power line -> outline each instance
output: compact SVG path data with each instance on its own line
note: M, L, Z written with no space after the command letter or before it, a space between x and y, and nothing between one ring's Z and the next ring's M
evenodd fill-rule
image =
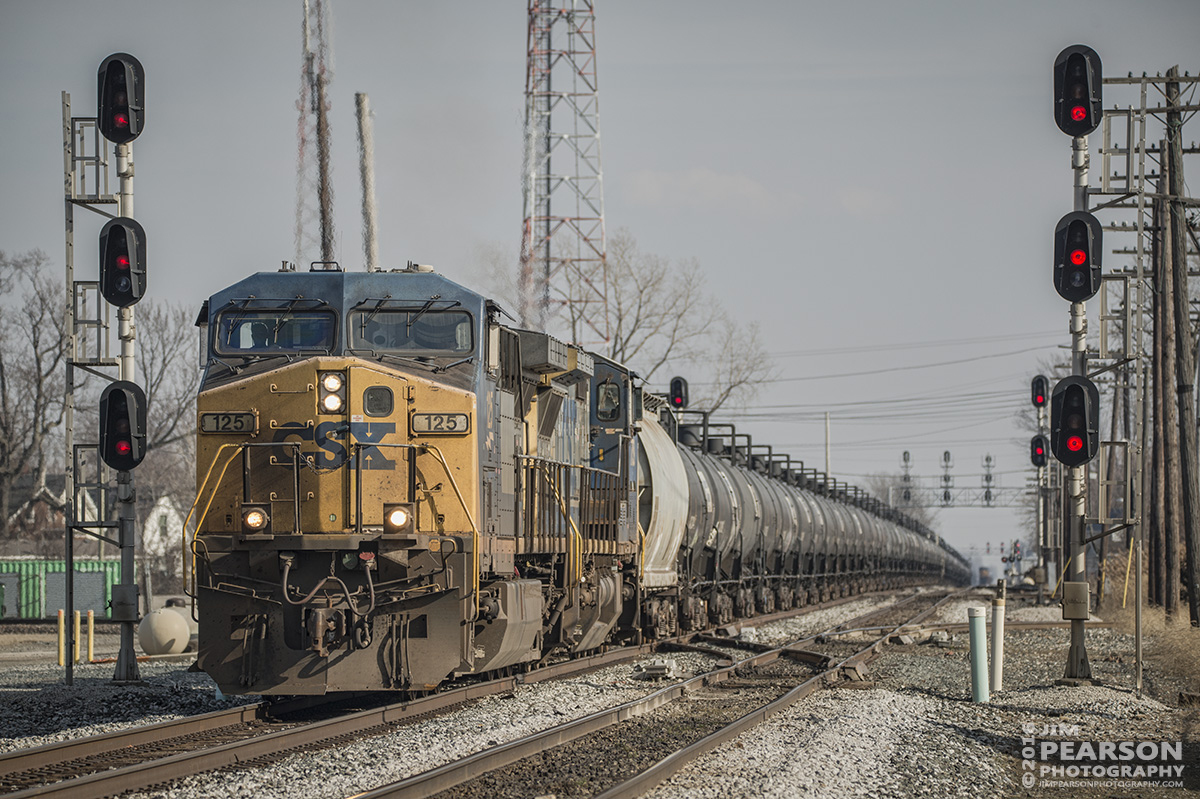
M806 350L796 350L768 353L773 357L804 357L865 352L888 351L980 344L990 342L1041 339L1058 334L1062 331L1054 330L1035 333L969 338L940 339L920 342L868 345Z
M975 363L983 359L1008 357L1045 350L1045 345L1006 352L974 356L969 358L965 358L931 363L873 369L861 371L765 379L757 382L761 384L800 382L850 377L871 376L882 374L934 368L967 363ZM694 384L705 386L714 384L710 381L704 382L698 381Z
M816 380L863 376L872 376L880 374L909 371L970 363L974 363L984 359L1006 357L1044 350L1044 346L987 355L980 355L972 357L932 363L892 367L853 372L835 373L820 375L807 375L798 377L778 378L759 381L763 383L802 382Z

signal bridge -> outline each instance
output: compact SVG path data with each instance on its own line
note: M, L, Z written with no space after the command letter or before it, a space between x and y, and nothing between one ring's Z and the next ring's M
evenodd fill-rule
M1003 488L999 487L985 488L956 488L905 486L891 486L888 491L888 504L902 510L907 507L976 507L980 508L1003 507L1017 507L1026 504L1030 496L1036 496L1036 489L1023 487Z

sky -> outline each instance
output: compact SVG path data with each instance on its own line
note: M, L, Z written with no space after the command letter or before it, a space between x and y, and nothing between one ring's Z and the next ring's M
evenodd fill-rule
M1052 122L1051 66L1061 48L1082 42L1100 52L1106 75L1199 69L1200 2L985 2L599 0L596 20L605 214L608 231L627 229L647 253L700 263L708 288L736 320L757 322L778 374L736 421L759 442L824 469L825 411L830 413L832 474L853 484L900 468L901 452L911 451L914 476L938 479L943 451L952 452L957 487L979 486L982 460L991 454L1000 486L1019 487L1033 474L1028 464L1029 379L1068 346L1068 306L1050 285L1053 226L1072 206L1071 142ZM175 2L0 0L0 186L0 250L11 253L41 248L59 269L63 259L61 92L69 92L75 116L94 116L96 69L106 54L126 50L141 59L147 74L146 132L134 143L136 216L148 232L150 298L191 305L249 273L275 269L294 254L297 101L301 66L301 0ZM339 261L349 270L363 269L353 94L367 92L373 108L380 257L386 268L425 262L463 284L483 289L488 252L519 249L527 4L510 0L441 2L333 0L332 136ZM945 509L938 512L938 530L959 549L998 571L998 543L1026 535L1020 515L1005 509ZM83 212L75 217L79 279L102 218ZM1105 106L1135 103L1131 90L1106 87ZM918 413L904 412L897 398L917 398ZM1098 136L1093 136L1093 174L1098 172ZM708 375L684 374L699 387Z

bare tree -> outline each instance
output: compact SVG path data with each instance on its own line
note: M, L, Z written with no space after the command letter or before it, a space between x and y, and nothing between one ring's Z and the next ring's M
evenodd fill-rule
M589 345L589 349L633 368L643 380L652 381L669 366L707 388L697 393L693 405L713 411L728 404L744 404L756 396L759 384L775 373L756 323L740 324L733 320L707 291L701 266L695 259L677 261L642 251L631 232L621 228L607 238L605 268L592 264L586 270L564 269L558 277L563 288L559 292L546 332ZM518 272L504 247L481 247L478 257L490 292L503 304L519 309ZM600 312L596 302L567 303L568 297L597 297L594 288L603 282L609 312L606 326L589 317ZM596 343L598 329L607 327L609 341Z
M48 258L40 249L9 255L0 251L0 345L0 521L8 535L22 514L26 514L33 503L44 502L55 507L62 507L63 497L54 495L47 487L48 441L64 418L64 381L63 364L66 352L66 338L63 294L58 282L47 275ZM32 488L19 498L19 506L13 509L13 486L20 477L32 475Z
M603 354L616 361L633 366L644 380L650 380L668 360L690 359L700 355L717 318L716 305L704 292L704 279L696 260L674 263L663 257L642 252L629 230L619 230L608 239L608 299L612 338L603 348ZM585 333L579 320L572 318L572 336L578 341Z
M195 354L196 338L193 312L187 307L179 304L147 302L138 307L137 361L151 414L148 419L147 451L170 446L191 437L195 431L194 411L199 375Z
M183 586L178 581L182 572L181 541L172 538L166 529L155 528L156 516L170 517L163 504L166 499L174 511L184 516L195 497L196 472L195 459L196 418L195 407L200 375L196 357L196 336L193 310L183 305L161 302L143 302L138 309L137 363L148 404L147 454L137 473L139 525L149 532L142 542L145 558L143 565L159 590L178 590Z
M763 382L775 376L776 370L762 343L758 322L751 322L742 327L722 312L710 336L713 346L713 356L709 362L709 367L712 371L711 396L706 392L700 396L697 405L714 412L727 403L743 406L756 398Z
M706 291L703 272L697 260L675 261L642 251L631 233L623 228L609 237L607 248L607 285L611 338L602 348L602 354L634 368L643 379L651 382L668 364L691 373L706 390L696 394L694 406L714 411L730 403L743 404L755 398L760 383L773 375L773 365L762 343L757 323L741 325L733 320ZM575 340L587 333L575 309L568 321Z

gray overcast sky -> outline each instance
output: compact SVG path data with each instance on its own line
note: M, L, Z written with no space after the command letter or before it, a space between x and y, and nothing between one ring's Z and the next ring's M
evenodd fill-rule
M1067 341L1067 306L1050 287L1051 232L1071 204L1070 141L1051 120L1051 64L1063 46L1086 42L1102 55L1106 74L1199 68L1200 2L757 2L600 0L596 6L606 225L630 230L645 250L673 258L697 258L729 312L759 321L785 381L767 386L758 403L833 412L833 473L848 477L897 468L901 450L911 450L918 474L936 475L942 449L954 452L959 486L975 486L984 453L996 456L1002 485L1021 485L1028 472L1027 436L1012 415L1028 408L1028 378ZM94 115L96 68L106 54L123 50L137 54L147 70L147 132L135 143L137 216L149 233L151 296L190 304L250 272L274 269L293 254L301 1L81 2L0 0L0 186L0 250L44 249L60 266L63 252L60 91L70 91L76 116ZM367 91L375 113L376 173L383 262L390 267L415 259L476 287L483 248L519 245L526 3L514 1L409 2L334 0L332 114L340 260L349 269L361 269L353 94ZM1011 392L988 412L972 418L855 419L846 402L978 392ZM942 511L942 532L964 550L1020 534L1010 511ZM823 421L753 423L751 433L818 467L823 466ZM84 270L100 220L84 213L77 223L77 262ZM945 366L830 379L799 378L950 362ZM1109 88L1105 104L1134 102L1133 94ZM833 348L828 355L784 355Z

